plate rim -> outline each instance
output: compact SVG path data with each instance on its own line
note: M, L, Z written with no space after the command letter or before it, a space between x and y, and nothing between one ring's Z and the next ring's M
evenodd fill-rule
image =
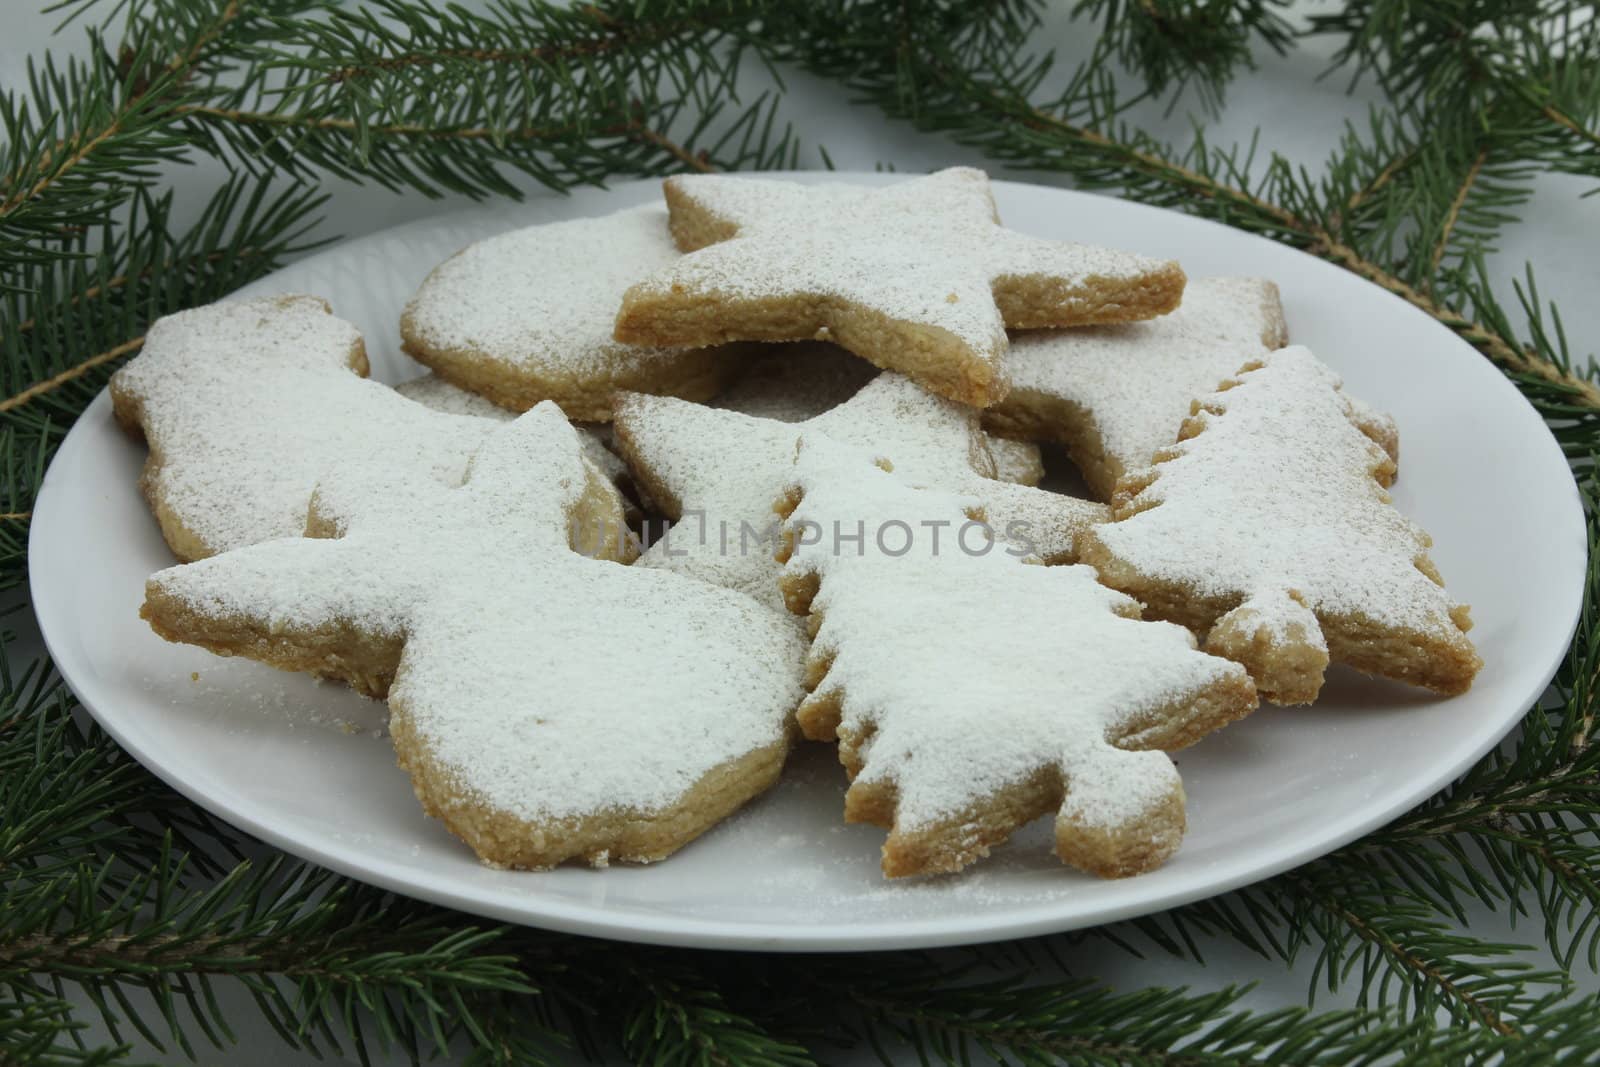
M1065 898L1007 908L996 922L980 907L956 915L852 924L810 924L717 920L571 902L532 891L509 903L500 893L453 890L447 878L418 882L415 871L378 856L351 860L262 821L248 798L196 784L169 768L139 740L137 725L101 708L116 701L91 671L72 671L60 655L71 627L65 604L37 594L52 583L43 569L57 540L47 536L68 493L58 487L71 460L86 448L93 420L110 421L109 394L103 389L82 413L56 451L36 498L29 536L30 599L44 644L61 678L103 730L142 765L181 794L229 824L292 855L385 890L500 921L575 934L670 946L788 952L855 951L940 947L1017 938L1093 926L1164 911L1258 882L1320 857L1376 829L1449 785L1517 727L1561 667L1581 616L1583 582L1574 582L1566 595L1564 639L1532 677L1540 679L1502 726L1489 730L1455 760L1358 814L1328 821L1322 832L1276 850L1267 862L1232 865L1219 876L1162 892L1157 899L1131 892L1127 901L1083 909ZM436 213L334 244L288 266L301 267L410 232L536 210L541 198L525 200ZM1569 535L1576 534L1578 577L1587 565L1588 546L1580 495L1564 455L1543 420L1503 373L1491 366L1492 374L1541 433L1540 447L1567 472L1563 492ZM1229 239L1252 238L1341 274L1349 273L1301 251L1214 221L1132 201L1036 183L992 179L994 185L1087 200L1112 199L1125 207L1172 216L1227 232ZM1353 275L1374 298L1380 293L1441 332L1441 344L1476 362L1486 358L1426 312L1371 282ZM909 177L902 173L814 172L764 172L753 177L881 183ZM615 197L658 186L658 180L644 179L585 190L590 194ZM240 291L267 285L275 271Z

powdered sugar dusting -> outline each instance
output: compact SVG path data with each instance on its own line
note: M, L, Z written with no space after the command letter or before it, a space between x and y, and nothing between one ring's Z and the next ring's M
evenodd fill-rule
M430 350L472 353L475 357L513 369L523 368L545 376L579 375L591 377L673 361L675 350L622 344L612 339L613 319L625 290L652 272L668 267L679 258L668 229L665 209L652 205L610 214L522 228L472 244L436 268L407 305L404 318L406 338Z
M337 540L287 539L264 543L156 574L151 585L211 616L247 618L274 630L342 626L405 639L405 651L389 699L409 715L417 732L459 792L498 811L534 821L612 811L650 814L673 804L711 768L781 740L799 691L802 642L793 627L734 593L667 573L588 559L567 550L568 518L589 477L576 434L553 404L544 403L494 434L473 462L468 482L454 491L412 477L380 486L352 476L333 478L318 488L317 510L343 532Z
M1182 627L1127 618L1133 601L1098 584L1091 568L1031 566L998 547L985 554L931 550L931 545L897 557L868 544L862 553L839 554L801 537L787 568L821 578L813 609L823 616L813 653L833 660L820 689L843 694L842 734L872 734L857 783L890 782L897 791L896 831L909 831L962 818L1006 787L1053 768L1067 781L1070 813L1084 823L1112 827L1137 818L1176 788L1176 771L1161 752L1123 752L1108 743L1136 718L1182 701L1207 686L1243 672L1238 666L1196 651L1192 636ZM837 516L865 514L873 521L916 520L936 516L959 528L971 498L914 489L871 464L871 454L806 435L792 474L803 495L790 520L791 529L828 528Z
M1414 565L1431 542L1426 534L1394 508L1371 472L1388 461L1384 451L1357 428L1337 376L1303 347L1290 347L1261 358L1261 367L1239 375L1238 384L1202 399L1222 414L1200 413L1201 433L1176 445L1174 457L1158 463L1155 480L1130 502L1138 512L1095 532L1108 551L1153 579L1184 584L1205 597L1243 597L1248 608L1280 628L1306 617L1286 594L1292 590L1316 615L1352 616L1388 627L1460 639L1451 615L1455 602Z
M906 484L938 487L971 494L982 503L995 530L1053 556L1069 549L1076 533L1107 515L1100 505L1037 489L994 481L995 468L974 411L933 395L899 374L886 373L873 380L846 403L797 425L762 419L664 397L630 395L618 404L616 429L644 481L660 482L686 514L669 536L642 555L640 565L676 570L740 591L774 607L781 606L776 583L778 567L772 558L776 518L772 508L789 479L796 441L803 433L870 448L889 459Z
M395 389L399 393L434 410L457 415L470 415L502 422L515 418L516 414L477 394L461 388L430 372L399 384ZM608 424L574 424L580 434L586 457L609 479L615 483L627 474L626 465L609 449L610 429Z
M801 342L784 345L765 346L761 354L751 359L741 379L715 399L711 406L782 422L803 422L845 403L881 372L873 365L833 344ZM988 435L984 436L999 480L1034 486L1045 474L1038 444Z
M516 414L475 393L459 387L430 372L397 384L394 391L433 410L454 415L467 415L504 422L514 419Z
M145 435L161 465L147 469L148 487L212 553L303 531L311 492L322 475L338 466L376 473L414 471L446 485L458 484L470 457L494 425L481 419L435 412L361 376L350 365L362 341L354 326L333 316L317 297L295 296L225 302L167 316L151 326L142 353L113 376L112 388L120 409L131 403L141 410Z
M1207 393L1244 363L1283 343L1283 322L1276 285L1249 278L1203 278L1189 281L1179 308L1164 317L1125 325L1022 332L1014 336L1004 366L1013 390L998 407L998 414L1063 401L1091 420L1109 458L1123 470L1147 465L1157 450L1171 444L1195 397Z
M994 282L1003 277L1049 276L1072 286L1092 279L1133 280L1162 264L1135 254L1026 236L999 227L986 174L972 168L952 168L882 188L831 184L813 185L712 175L671 178L678 191L739 230L736 237L693 252L642 284L647 289L697 292L734 300L821 296L868 307L895 320L927 324L947 331L981 359L996 360L1007 345L1003 321L991 294Z
M999 472L974 410L933 395L903 376L885 374L858 394L851 401L804 424L807 431L819 430L840 442L877 450L894 464L894 469L909 486L946 488L976 496L990 526L999 536L1046 560L1058 561L1073 557L1075 536L1093 523L1103 521L1107 513L1097 504L1045 490L998 481ZM953 445L963 436L968 440L965 455Z

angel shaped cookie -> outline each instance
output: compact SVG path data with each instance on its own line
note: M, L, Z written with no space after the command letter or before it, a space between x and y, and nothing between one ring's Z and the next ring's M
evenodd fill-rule
M298 535L304 528L307 505L319 477L339 464L374 473L412 471L447 485L459 483L469 459L495 425L488 420L435 411L365 377L369 369L362 338L354 326L333 316L326 302L312 296L282 296L219 303L163 317L150 328L141 353L112 377L110 391L118 423L150 447L141 485L169 546L179 559L192 560L271 538Z
M976 499L911 487L874 464L872 453L805 436L781 507L788 511L788 559L781 581L791 610L808 616L814 636L806 682L813 689L797 714L807 738L839 741L839 756L851 779L845 819L887 828L882 867L888 877L960 870L1038 816L1056 813L1056 853L1070 865L1107 877L1137 874L1159 865L1179 847L1186 824L1182 782L1164 750L1180 748L1251 711L1257 702L1249 678L1238 665L1197 651L1191 633L1173 624L1140 621L1138 603L1097 583L1091 568L1032 566L997 544L985 548L975 528ZM867 530L861 552L839 541L840 523Z
M664 184L674 238L686 257L628 289L616 321L616 338L641 345L703 345L735 340L831 340L885 369L897 370L943 396L982 408L1001 400L1007 388L1001 364L1007 345L1006 329L1134 321L1165 313L1178 305L1185 279L1177 264L1119 251L1031 237L999 226L986 174L970 168L953 168L888 186L811 185L725 176L673 177Z
M319 484L303 537L265 542L159 572L148 581L143 615L161 636L291 669L338 677L389 701L393 744L423 806L493 865L540 869L574 858L594 863L659 860L695 837L776 780L789 746L803 648L794 628L740 595L667 572L624 566L571 551L587 541L586 530L621 522L608 485L583 457L577 433L548 402L497 430L475 456L465 483L450 489L410 475L381 484L348 472Z
M1085 536L1083 559L1098 569L1103 581L1142 600L1154 616L1182 623L1203 637L1206 649L1246 665L1264 697L1283 704L1314 701L1330 660L1448 694L1466 691L1482 663L1465 634L1470 624L1467 609L1451 599L1427 553L1432 539L1393 506L1386 490L1395 468L1370 419L1343 394L1339 378L1303 347L1290 347L1249 362L1215 392L1198 400L1175 445L1157 454L1155 466L1126 475L1116 491L1115 520Z
M802 433L874 448L888 457L907 484L936 486L971 494L982 500L993 529L1039 557L1054 562L1074 558L1074 537L1108 514L1102 505L1031 487L1002 482L975 411L933 395L903 376L887 372L870 382L845 403L798 424L758 418L663 397L632 395L619 399L615 424L618 446L639 484L678 525L642 557L643 565L668 567L743 592L777 607L776 521L771 504L789 479L796 441Z

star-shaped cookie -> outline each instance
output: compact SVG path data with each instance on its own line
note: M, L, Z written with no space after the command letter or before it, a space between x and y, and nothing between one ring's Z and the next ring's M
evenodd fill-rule
M1115 520L1084 535L1082 554L1108 584L1143 601L1152 615L1184 624L1203 637L1207 649L1245 664L1264 697L1280 703L1307 703L1317 698L1329 660L1452 695L1467 690L1482 663L1464 633L1470 624L1466 608L1452 601L1427 553L1431 538L1395 508L1383 487L1392 481L1395 463L1342 391L1339 378L1303 347L1291 347L1252 360L1215 392L1200 398L1176 445L1157 454L1154 466L1124 476L1114 499Z
M1007 346L1006 329L1135 321L1166 313L1179 303L1185 278L1177 264L1118 251L1028 236L1000 227L986 174L974 169L954 168L884 187L813 185L722 176L677 176L664 183L673 235L685 257L628 290L615 324L618 340L656 345L705 345L734 340L830 339L885 369L897 370L943 396L980 407L998 402L1007 390L1001 362Z
M791 610L809 616L814 638L807 675L812 692L796 714L806 737L839 741L839 756L851 779L845 810L847 820L888 828L882 867L890 877L959 870L1038 816L1056 813L1056 852L1067 863L1106 877L1136 874L1157 866L1179 847L1185 825L1183 784L1163 750L1179 748L1250 712L1257 702L1249 678L1237 664L1198 652L1192 634L1175 624L1140 622L1138 603L1099 584L1088 566L1033 566L996 547L947 538L941 551L921 523L936 516L957 529L977 510L974 498L909 487L876 464L872 453L808 435L802 439L786 498L789 557L781 582ZM835 533L839 521L864 522L869 532L861 553L841 544Z
M1053 562L1074 558L1075 536L1108 515L1103 505L996 479L996 468L974 410L935 396L903 376L887 372L870 382L846 403L798 424L763 419L664 397L630 395L619 398L614 426L618 448L634 473L635 481L677 525L641 557L641 565L669 568L745 593L778 607L774 501L790 476L796 440L802 435L824 435L838 442L866 446L887 457L906 484L935 486L972 495L980 500L991 528L1017 548Z
M149 580L143 614L160 635L287 668L338 677L389 701L394 745L424 807L494 865L539 869L577 857L592 862L661 859L774 782L788 751L803 648L795 628L740 595L667 572L587 558L569 548L591 524L618 523L608 483L584 460L577 435L554 405L546 402L496 431L474 457L466 483L450 489L410 474L383 484L345 472L320 483L303 537L261 543L160 572Z

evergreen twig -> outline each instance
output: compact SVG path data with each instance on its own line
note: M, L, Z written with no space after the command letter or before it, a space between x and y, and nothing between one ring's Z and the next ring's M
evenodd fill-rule
M1600 384L1528 274L1507 293L1490 279L1485 260L1543 172L1600 178L1600 24L1565 0L1355 0L1315 13L1308 32L1340 40L1335 66L1383 85L1390 101L1345 134L1318 178L1252 145L1167 144L1134 123L1141 104L1219 106L1230 80L1260 53L1299 45L1276 0L1081 0L1077 11L1101 30L1089 63L1060 73L1026 0L778 3L774 0L635 0L590 6L497 3L480 12L419 0L130 0L118 39L91 27L86 59L36 62L26 91L0 95L0 588L21 586L31 505L54 446L157 316L221 296L308 249L318 201L309 184L328 176L430 195L518 196L530 181L556 190L637 174L795 165L799 149L781 119L784 70L796 66L849 85L863 101L1012 167L1203 215L1316 254L1410 301L1494 360L1548 420L1596 514ZM805 1064L839 1035L817 1019L847 1020L847 1039L940 1062L1228 1064L1575 1062L1600 1058L1592 999L1571 993L1572 970L1600 970L1600 743L1596 742L1600 572L1593 550L1583 620L1550 694L1524 721L1520 739L1487 757L1450 790L1362 841L1266 884L1097 935L1195 957L1205 936L1228 937L1272 959L1311 958L1321 986L1355 993L1354 1011L1242 1013L1237 990L1111 992L1079 977L985 981L969 962L905 954L787 962L626 948L479 924L269 855L265 859L151 777L80 716L45 664L0 673L0 1054L0 1063L111 1063L127 1058L133 1038L190 1054L235 1040L215 986L238 983L287 1045L322 1050L397 1046L417 1056L465 1045L477 1063L541 1063L556 1046L672 1064ZM191 223L155 185L160 165L216 158L231 174ZM1559 969L1533 967L1526 946L1488 943L1461 929L1475 906L1534 920ZM112 1039L89 1049L71 990L94 1003ZM1033 969L1030 946L980 950L974 958ZM778 88L741 98L744 76L759 68Z

